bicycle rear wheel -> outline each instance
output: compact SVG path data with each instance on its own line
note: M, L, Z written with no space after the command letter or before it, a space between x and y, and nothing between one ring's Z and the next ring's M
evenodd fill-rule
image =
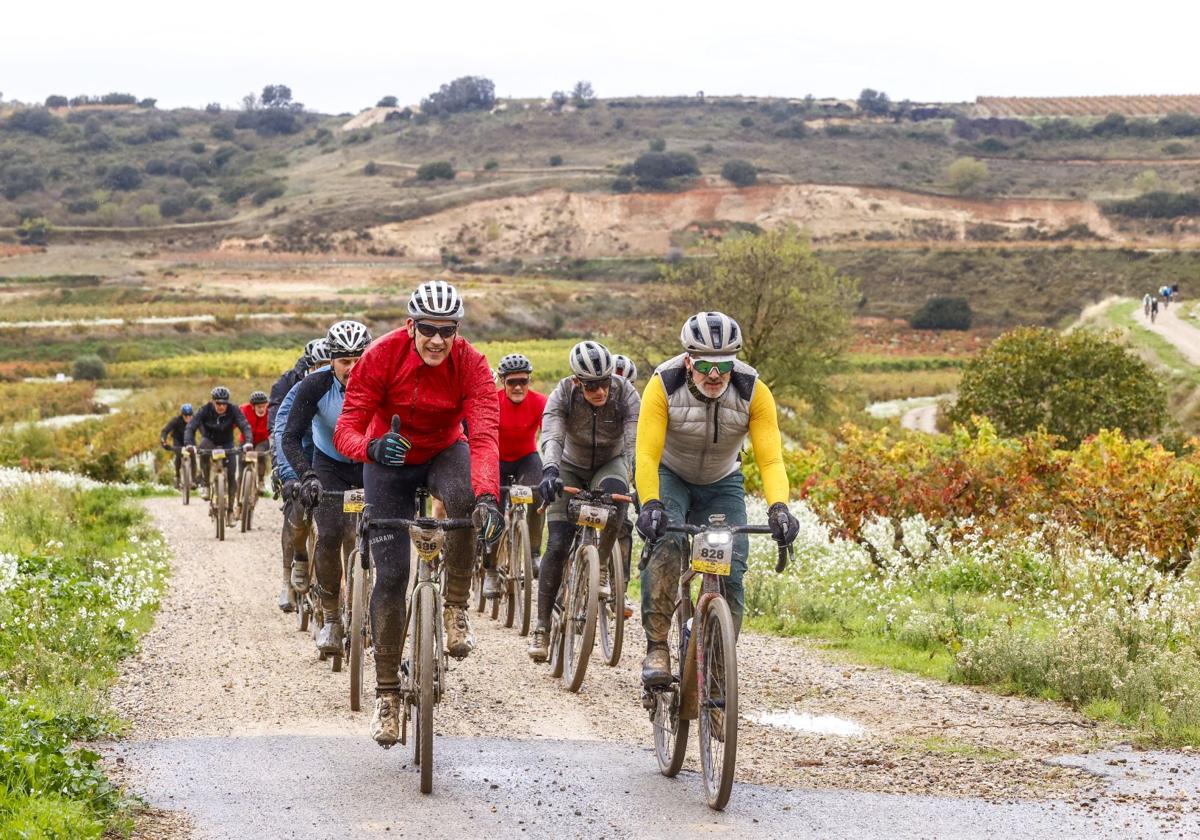
M599 631L602 652L608 665L615 666L619 664L623 643L624 622L624 594L625 590L623 552L618 541L605 561L608 565L608 576L610 587L610 596L600 602Z
M429 794L432 790L433 744L433 717L435 672L434 649L434 593L431 586L422 585L419 590L418 599L417 634L413 659L416 669L417 695L416 736L415 741L416 759L420 766L420 788L422 793Z
M216 536L219 541L223 541L225 537L226 511L226 499L225 476L223 467L213 467L218 470L218 474L214 477L215 487L214 495L216 507Z
M669 688L655 693L655 706L652 719L656 756L662 776L673 777L681 770L686 754L690 721L681 718L682 696L682 685L678 677ZM683 659L687 650L682 646L683 627L687 623L682 605L674 613L668 637L668 649L675 657L675 675L683 674Z
M567 593L563 616L564 638L564 683L569 691L578 692L583 683L589 659L594 645L598 614L599 560L596 548L591 545L585 545L578 551Z
M738 700L735 637L732 615L724 599L718 597L710 600L702 617L702 656L699 652L699 741L703 783L709 808L723 810L731 795L736 761Z

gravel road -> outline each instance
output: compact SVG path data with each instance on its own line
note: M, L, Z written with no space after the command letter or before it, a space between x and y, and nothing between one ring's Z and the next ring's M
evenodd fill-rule
M368 738L369 713L348 711L348 677L317 661L312 640L274 606L278 585L278 504L264 499L254 531L215 542L204 507L158 497L145 504L173 551L173 577L156 624L112 691L114 705L131 723L126 740L106 746L110 770L151 806L138 824L137 837L270 837L412 836L435 830L442 836L489 836L535 829L556 836L677 836L680 828L760 836L986 836L1001 832L1045 837L1146 834L1184 826L1200 832L1200 762L1178 764L1174 755L1138 767L1139 778L1164 781L1131 791L1118 785L1107 769L1133 766L1083 755L1117 747L1121 733L1086 720L1060 705L1000 696L844 662L796 641L746 634L738 644L742 707L737 785L727 812L718 815L706 809L693 763L674 782L657 775L636 675L643 644L638 626L628 628L626 653L617 669L593 660L582 693L573 696L524 655L524 639L481 616L473 618L479 648L450 674L450 691L436 712L434 795L421 796L408 747L382 751ZM760 722L764 714L792 711L860 730L856 735L819 734Z
M1139 310L1134 313L1143 326L1161 335L1173 344L1190 363L1200 366L1200 330L1178 316L1182 310L1177 304L1159 310L1155 320L1152 324L1149 317Z

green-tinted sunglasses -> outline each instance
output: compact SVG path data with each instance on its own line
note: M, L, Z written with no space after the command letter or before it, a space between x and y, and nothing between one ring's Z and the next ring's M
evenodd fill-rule
M724 375L730 373L734 367L734 361L731 360L727 361L715 362L701 359L697 359L692 361L692 366L701 374L706 376L715 369L719 374Z

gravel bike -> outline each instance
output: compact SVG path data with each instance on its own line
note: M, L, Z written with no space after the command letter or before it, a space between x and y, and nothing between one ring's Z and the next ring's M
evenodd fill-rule
M178 475L179 487L183 505L189 505L191 493L197 486L197 479L193 466L195 455L187 451L187 447L181 446L165 445L164 449L180 455L180 466Z
M363 547L366 538L361 526L366 492L361 488L343 492L343 514L349 517L355 539L353 546L343 557L344 580L340 595L342 622L345 629L344 654L334 655L332 671L340 671L343 656L348 660L350 671L350 707L353 712L361 709L361 694L364 671L364 651L370 648L369 618L366 614L367 602L373 583L372 568L364 560Z
M501 582L505 627L517 626L520 636L526 636L529 632L534 603L534 582L531 546L528 522L528 512L534 502L532 487L515 484L500 488L505 501L505 529L498 550L497 569Z
M444 646L443 627L439 617L442 611L441 571L444 567L443 549L446 531L473 528L471 518L437 519L425 516L428 493L423 489L418 492L420 515L412 519L402 518L376 519L372 517L370 504L363 509L360 528L362 549L369 559L369 534L371 530L407 530L418 559L416 579L411 592L401 650L408 649L400 671L402 714L400 725L400 743L407 744L409 718L414 722L413 744L414 761L420 768L420 791L428 795L432 790L433 740L433 709L442 697L446 687L447 657Z
M241 463L241 472L237 498L241 532L245 532L251 529L253 515L259 494L258 477L257 473L260 453L254 449L244 453Z
M232 524L234 518L232 506L229 502L226 469L226 461L231 458L235 461L242 452L240 448L228 448L198 449L198 453L202 459L207 456L210 460L209 479L209 515L215 521L216 537L219 541L224 541L226 524Z
M582 685L595 640L599 613L600 563L598 548L601 533L611 516L616 515L617 505L632 501L629 495L611 494L565 486L562 491L575 497L568 502L568 515L577 526L564 566L562 581L552 609L549 645L552 676L561 678L569 691L578 692Z
M698 734L702 780L708 805L715 810L723 810L731 795L736 761L738 702L736 640L733 616L722 593L722 578L730 575L735 534L771 534L768 525L726 525L724 515L713 514L706 525L668 525L666 531L688 535L689 568L681 571L677 602L668 637L668 649L674 653L675 667L670 685L645 689L642 700L653 726L656 758L662 775L673 778L682 767L686 752L690 721L699 719ZM787 563L788 549L781 546L775 571L782 572ZM699 599L692 601L692 583L701 576ZM644 568L653 546L646 543L639 568Z

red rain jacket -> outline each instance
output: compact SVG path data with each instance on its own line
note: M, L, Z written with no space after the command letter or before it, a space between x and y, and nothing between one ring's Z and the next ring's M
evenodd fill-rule
M240 406L242 412L250 426L253 437L252 444L256 445L261 442L268 441L270 436L269 423L269 412L261 417L258 417L254 411L254 407L252 403L247 403Z

